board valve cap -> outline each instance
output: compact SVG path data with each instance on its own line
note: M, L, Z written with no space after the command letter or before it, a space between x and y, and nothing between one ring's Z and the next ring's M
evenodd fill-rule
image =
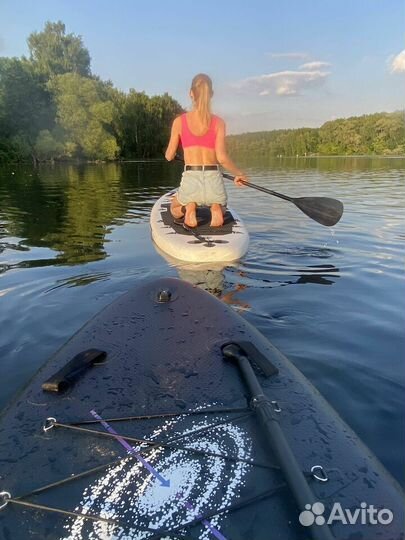
M163 289L158 292L157 298L160 303L168 302L171 300L172 294L170 290L168 289Z

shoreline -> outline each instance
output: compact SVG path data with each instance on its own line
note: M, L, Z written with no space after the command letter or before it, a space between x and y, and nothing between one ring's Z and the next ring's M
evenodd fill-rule
M52 165L61 164L72 165L97 164L140 163L165 162L168 161L164 158L136 158L132 159L100 160L43 160L33 164L32 160L16 161L0 161L0 165L32 164L35 167L43 164ZM405 159L405 155L366 154L341 154L337 155L331 154L315 154L311 155L289 155L267 156L266 155L254 156L254 159L264 159L264 158L277 160L288 159L307 159L354 158L362 158L397 159ZM241 156L243 160L243 154Z

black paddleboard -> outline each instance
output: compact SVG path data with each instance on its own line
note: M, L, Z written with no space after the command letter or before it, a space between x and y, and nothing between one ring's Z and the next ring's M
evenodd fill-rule
M8 540L49 539L146 539L169 538L236 540L254 539L304 540L310 538L348 540L400 540L404 534L404 499L402 489L358 438L295 367L257 331L230 308L205 291L177 279L169 278L146 283L122 296L98 314L63 346L45 365L0 417L0 538Z

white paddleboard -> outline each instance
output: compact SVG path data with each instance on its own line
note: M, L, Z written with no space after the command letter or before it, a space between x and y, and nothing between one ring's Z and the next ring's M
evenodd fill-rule
M194 262L223 262L239 260L246 252L249 244L249 236L246 228L242 221L234 210L228 207L222 227L210 227L210 210L206 207L198 207L197 212L198 226L194 228L186 227L181 220L174 220L170 212L171 199L177 190L173 190L160 198L154 205L151 212L150 221L152 236L155 243L162 251L179 260Z

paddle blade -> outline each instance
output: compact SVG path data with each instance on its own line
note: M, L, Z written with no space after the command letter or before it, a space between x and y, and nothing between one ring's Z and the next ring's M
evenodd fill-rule
M344 208L342 202L338 200L326 197L301 197L292 199L292 202L304 213L309 217L321 224L327 226L333 226L339 221L343 213Z

